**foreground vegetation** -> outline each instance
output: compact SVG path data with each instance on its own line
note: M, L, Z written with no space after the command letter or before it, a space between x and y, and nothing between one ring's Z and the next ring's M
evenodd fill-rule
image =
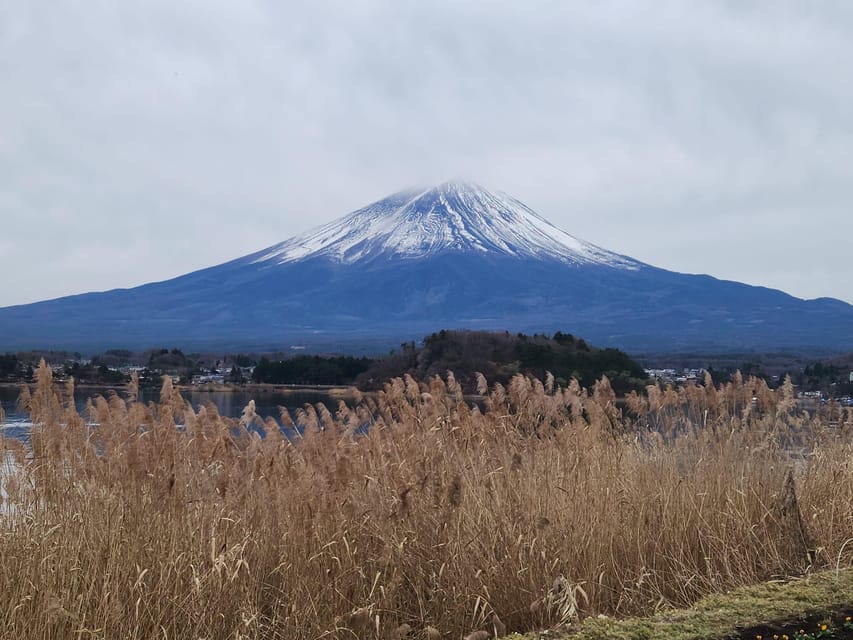
M631 393L623 416L607 378L587 393L574 382L563 388L516 375L507 386L478 384L486 398L482 409L467 405L453 375L420 385L410 378L397 379L355 408L306 406L293 426L288 415L261 421L250 404L239 422L222 418L211 406L194 413L166 379L159 404L137 404L133 384L127 398L94 399L86 416L76 414L70 389L57 393L47 367L38 369L38 386L23 397L35 424L30 445L5 440L16 470L3 479L8 499L0 515L0 637L37 638L457 638L478 630L490 635L554 627L600 615L628 617L689 605L705 596L779 577L853 565L853 502L853 415L834 406L812 417L798 412L790 383L773 392L757 379L663 391L651 386L646 397Z
M667 610L650 617L619 619L604 617L588 618L559 634L560 640L720 640L726 638L748 640L844 640L853 636L853 570L833 570L786 582L775 581L736 589L728 593L706 596L689 609Z

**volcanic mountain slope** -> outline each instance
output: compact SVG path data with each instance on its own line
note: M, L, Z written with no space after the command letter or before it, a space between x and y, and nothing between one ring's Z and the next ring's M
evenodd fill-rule
M50 347L79 349L163 345L252 349L283 348L295 344L352 350L358 345L392 346L442 328L470 328L533 332L569 331L598 343L633 350L679 350L689 348L768 348L798 346L853 348L853 306L834 299L802 300L776 290L663 270L582 241L557 228L515 199L463 182L448 182L435 187L397 193L308 233L230 262L169 280L130 289L86 294L0 310L0 349Z

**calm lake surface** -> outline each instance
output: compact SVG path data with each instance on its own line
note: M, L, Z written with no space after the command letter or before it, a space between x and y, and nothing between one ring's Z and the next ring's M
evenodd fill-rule
M182 391L182 396L196 408L213 404L222 416L239 418L244 408L251 400L255 401L256 413L264 418L271 416L280 422L280 406L287 407L291 412L307 404L324 403L333 414L338 404L338 398L322 392L264 392L252 389L243 391L227 392L205 391ZM28 416L17 409L19 389L0 386L0 403L6 415L6 422L0 426L6 436L19 437L26 435L29 428ZM89 398L99 395L107 397L109 392L105 389L80 389L75 392L75 402L79 411L83 411ZM150 390L140 393L140 400L146 403L159 400L159 390ZM124 396L124 390L118 390L119 395Z

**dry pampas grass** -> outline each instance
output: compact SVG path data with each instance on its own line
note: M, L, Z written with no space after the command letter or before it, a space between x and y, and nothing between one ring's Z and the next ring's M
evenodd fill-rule
M711 592L853 560L842 544L853 532L853 449L851 414L831 406L811 416L799 411L789 384L773 392L759 380L738 378L730 385L658 389L618 402L605 378L590 391L517 377L506 387L479 382L487 395L479 407L467 401L452 375L419 383L409 378L396 380L355 406L304 406L291 432L248 408L240 421L223 418L210 406L194 411L166 381L159 403L143 404L116 396L94 398L81 417L66 391L56 390L44 365L35 387L22 395L34 423L31 442L4 441L16 469L2 479L9 504L0 513L0 637L65 639L94 638L318 639L323 638L479 638L567 623L584 616L642 614L670 605L686 605Z

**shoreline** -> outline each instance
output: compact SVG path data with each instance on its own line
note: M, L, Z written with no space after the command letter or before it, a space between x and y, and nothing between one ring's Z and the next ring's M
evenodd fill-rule
M359 395L368 395L372 392L360 392L355 386L339 385L288 385L247 383L242 385L209 383L198 385L183 385L177 384L173 387L182 392L219 393L275 393L287 395L306 394L322 395L345 398L349 397L353 398ZM124 392L128 389L128 384L120 385L86 384L75 382L75 389L79 390ZM20 389L23 385L34 386L34 382L0 382L0 389ZM140 391L159 390L159 387L141 387ZM67 383L55 380L54 385L58 387L62 387Z
M356 395L369 393L359 391L355 386L335 385L292 385L258 384L253 383L241 385L204 383L200 385L174 385L179 391L214 393L250 393L254 392L265 393L278 393L288 395L293 395L305 393L310 394L325 395L335 397L356 397Z

